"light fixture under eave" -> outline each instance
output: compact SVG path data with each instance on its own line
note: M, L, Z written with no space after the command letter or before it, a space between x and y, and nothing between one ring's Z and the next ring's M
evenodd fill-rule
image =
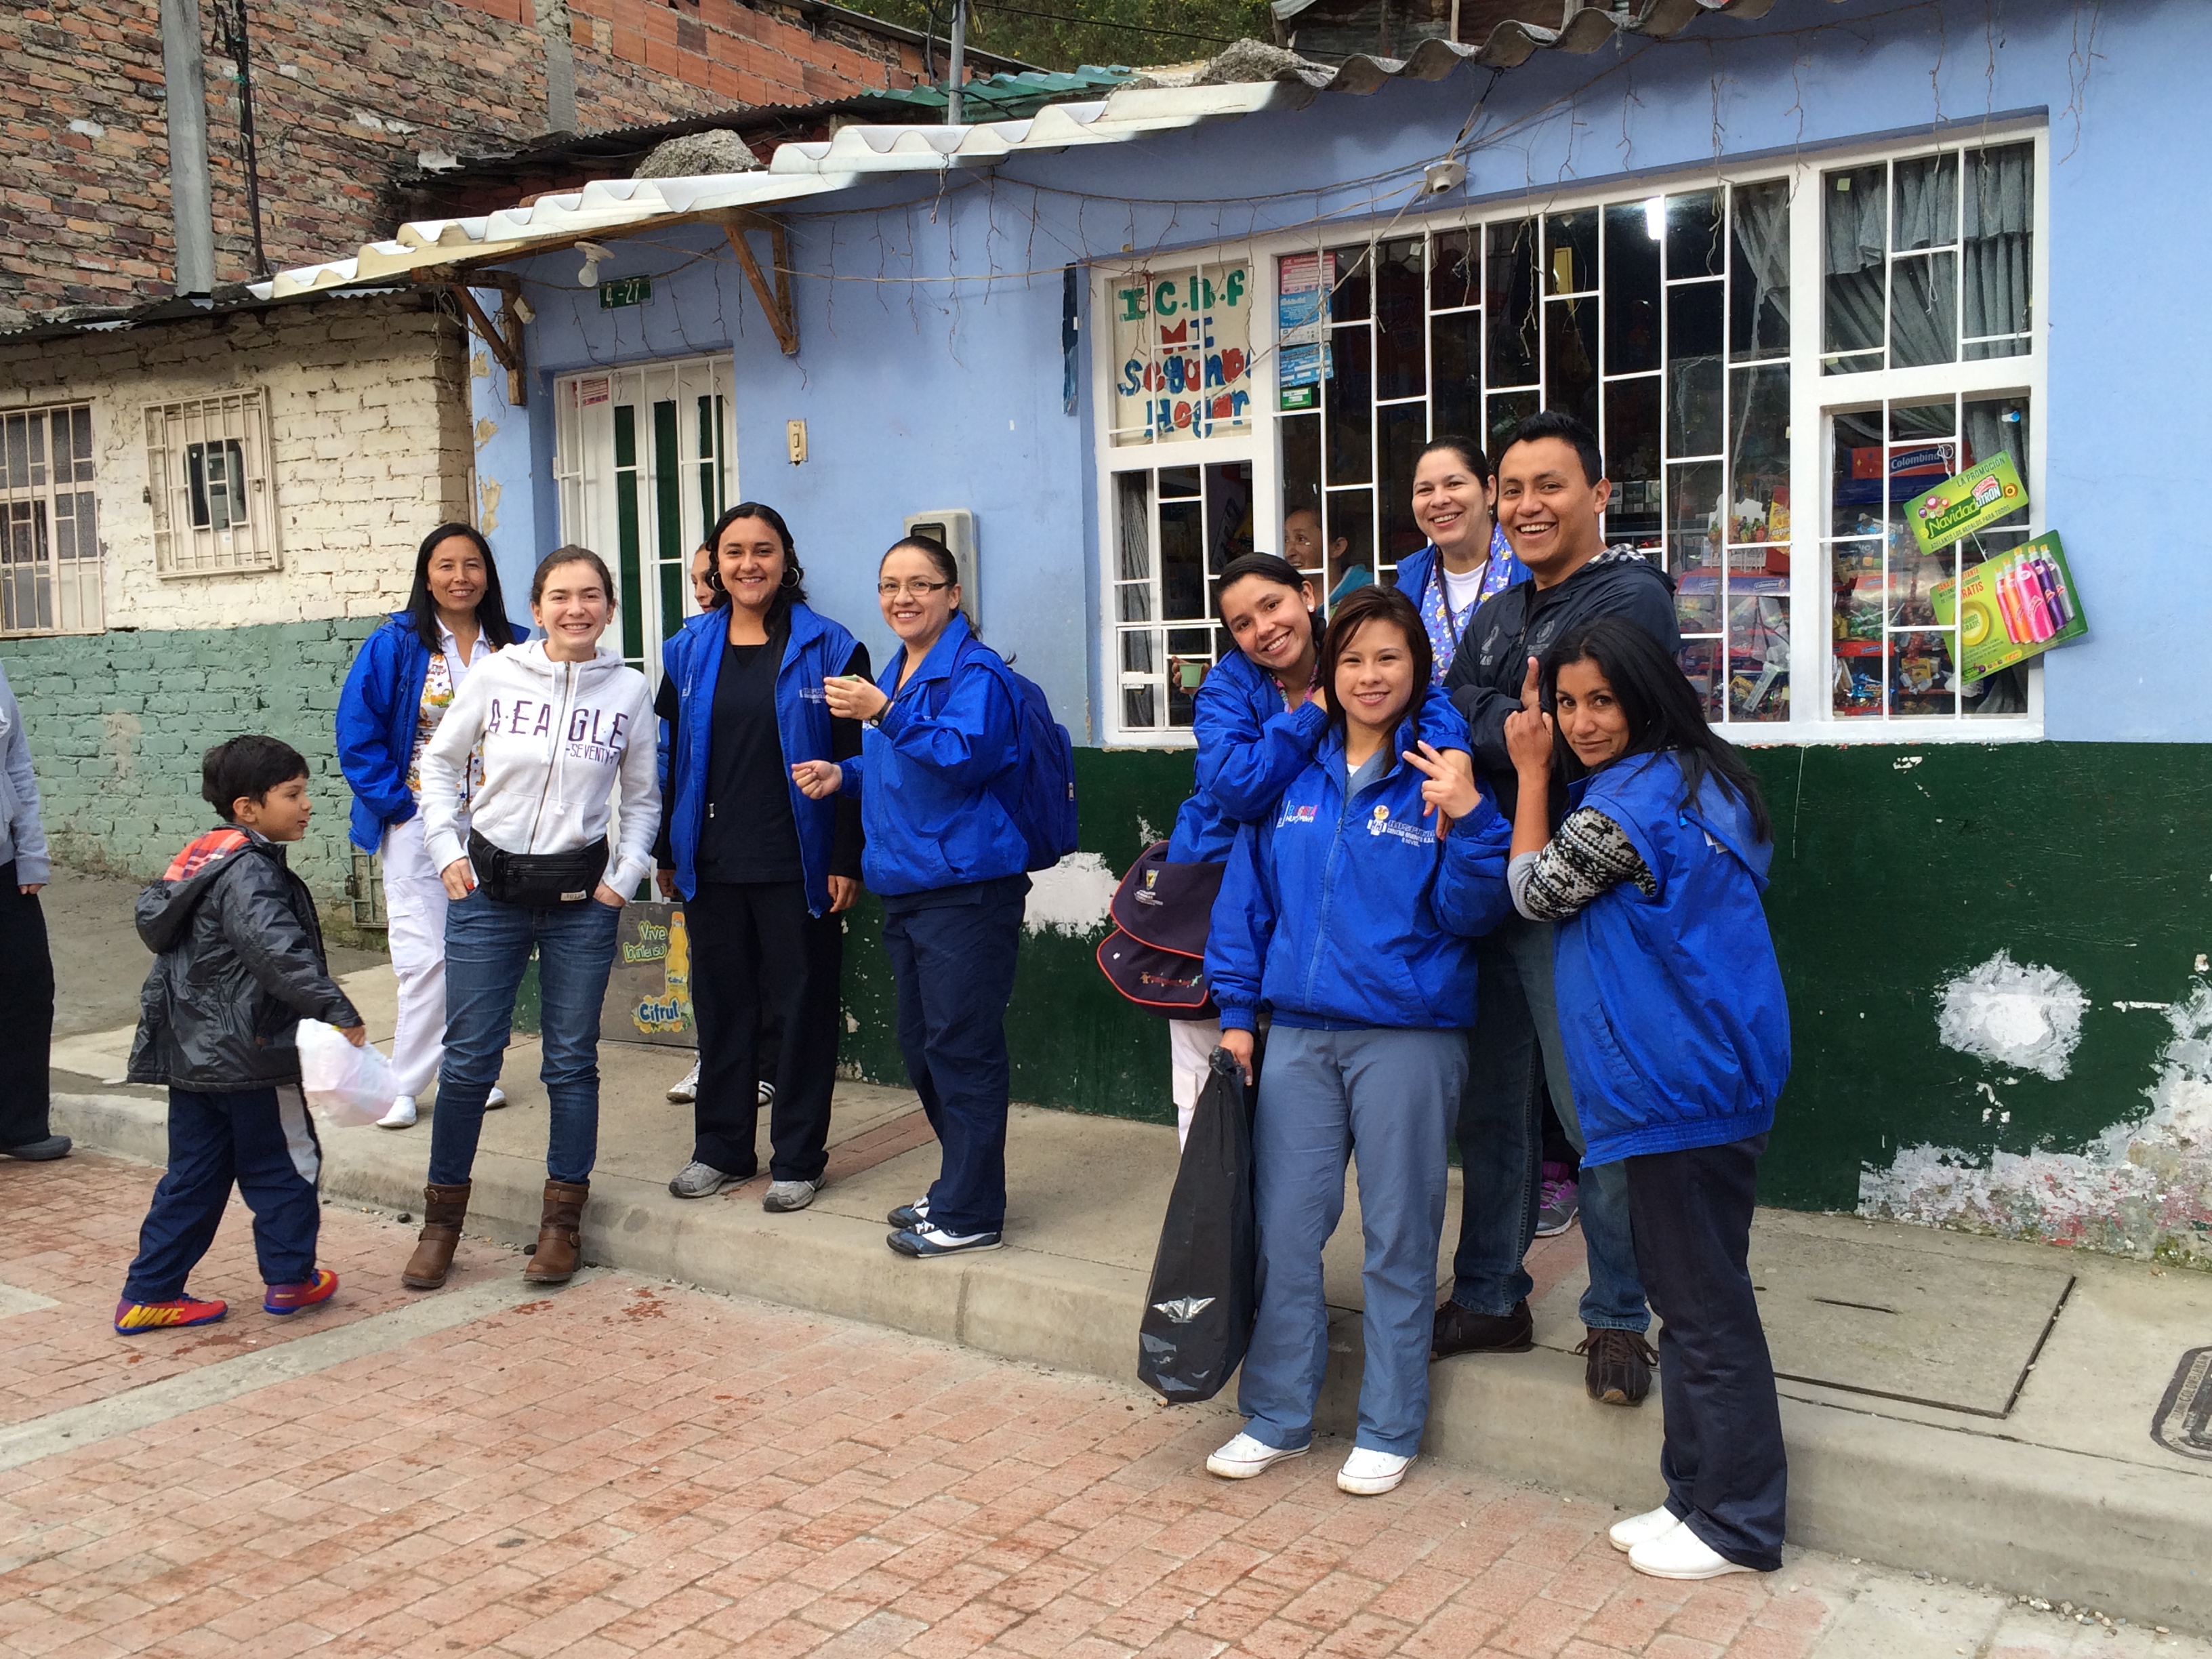
M585 262L577 277L580 286L588 289L597 287L599 280L598 266L611 257L610 251L600 245L586 241L579 241L574 246L584 254Z

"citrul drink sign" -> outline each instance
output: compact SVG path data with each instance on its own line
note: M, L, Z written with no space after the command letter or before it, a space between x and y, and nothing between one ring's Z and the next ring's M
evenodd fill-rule
M1979 529L2021 510L2027 504L2027 495L2011 455L2003 453L1968 469L1908 501L1905 507L1906 520L1922 554L1933 554Z
M1930 597L1938 622L1947 627L1955 623L1959 630L1958 661L1961 683L1971 684L1994 672L2085 635L2087 628L2058 535L2045 534L1967 569L1959 582L1943 582L1932 588Z

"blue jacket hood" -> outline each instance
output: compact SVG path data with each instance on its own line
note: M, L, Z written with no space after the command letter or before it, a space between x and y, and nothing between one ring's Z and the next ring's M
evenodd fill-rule
M1390 767L1348 799L1342 735L1331 732L1263 821L1241 828L1214 911L1206 959L1208 979L1225 1028L1253 1030L1261 1002L1285 1024L1322 1028L1460 1029L1473 1024L1477 977L1472 938L1490 930L1510 908L1504 879L1511 830L1486 794L1474 815L1439 840L1422 810L1423 775L1397 757L1417 737L1414 721L1400 726ZM1464 742L1454 714L1447 729L1424 710L1418 735L1443 748Z
M1773 848L1755 838L1747 807L1709 775L1694 802L1683 804L1683 774L1674 752L1626 757L1576 786L1577 805L1602 812L1622 828L1656 881L1653 896L1623 883L1559 926L1554 985L1577 1110L1589 1145L1585 1161L1598 1164L1632 1156L1731 1142L1768 1132L1791 1059L1787 998L1759 896Z

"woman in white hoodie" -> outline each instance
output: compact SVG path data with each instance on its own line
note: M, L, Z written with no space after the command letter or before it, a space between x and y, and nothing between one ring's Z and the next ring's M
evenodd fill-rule
M533 945L538 951L543 1059L551 1119L541 1230L526 1277L533 1283L564 1283L578 1266L580 1216L596 1153L599 1093L596 1043L621 907L648 874L660 811L653 698L644 677L598 642L614 611L614 582L594 552L568 545L546 556L535 573L530 599L540 639L500 653L471 672L422 757L425 848L451 899L447 919L447 1039L434 1109L423 1228L402 1279L410 1289L442 1285L465 1216L483 1107L509 1039L514 1001ZM473 750L481 750L481 775L465 815L459 784ZM619 846L609 847L610 800L619 787Z

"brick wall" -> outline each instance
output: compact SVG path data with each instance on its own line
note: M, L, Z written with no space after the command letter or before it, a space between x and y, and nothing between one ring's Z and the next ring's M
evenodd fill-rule
M255 0L250 9L264 243L273 269L339 254L394 228L389 181L431 157L500 148L545 130L545 58L537 0ZM158 0L18 0L0 8L0 111L10 167L0 196L0 329L69 305L125 305L167 295L174 281ZM845 22L809 26L794 6L718 0L569 0L580 127L587 131L657 122L744 104L802 103L915 82L921 63L914 46ZM232 71L212 37L214 0L203 0L219 283L253 276Z
M431 299L412 294L323 301L63 339L0 344L0 409L83 400L92 404L106 623L110 629L173 629L372 617L403 602L419 538L436 522L470 518L472 447L468 422L468 348L458 324ZM283 567L276 571L163 579L155 574L144 404L257 386L267 389L276 538Z
M245 731L265 732L295 745L310 762L315 812L308 836L289 855L332 923L350 918L344 887L352 866L345 825L351 798L337 768L333 725L338 692L354 656L374 623L362 618L255 627L0 641L0 658L23 712L42 797L43 819L58 858L76 866L152 879L186 841L214 821L200 797L200 758L206 747Z

